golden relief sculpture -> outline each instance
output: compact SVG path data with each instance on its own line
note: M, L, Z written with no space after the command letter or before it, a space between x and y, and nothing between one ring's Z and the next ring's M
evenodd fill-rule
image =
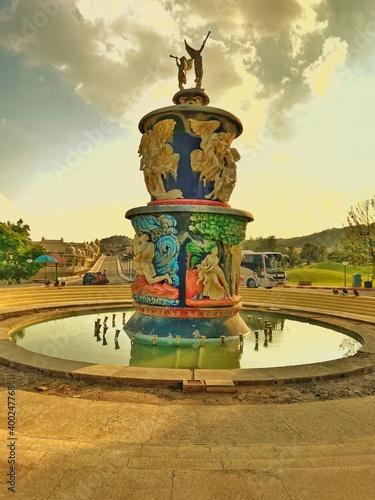
M179 103L182 104L197 105L202 106L203 104L203 100L201 96L180 96L179 99Z
M202 139L199 150L195 150L191 152L191 166L193 171L201 173L199 179L205 187L208 182L214 182L214 189L204 198L224 202L228 202L236 182L236 161L240 160L240 155L236 149L229 147L235 137L235 133L225 132L215 132L221 125L218 120L201 121L193 119L189 119L192 131Z
M202 296L210 298L212 300L222 300L225 296L229 298L230 294L229 288L222 269L219 264L218 251L218 247L213 247L210 253L197 265L198 273L198 277L197 284L203 281L203 289Z
M174 152L173 147L166 142L172 135L176 122L172 119L165 119L155 124L152 130L145 132L142 136L138 152L141 157L140 162L140 170L143 170L146 187L151 196L158 200L182 198L182 192L178 189L173 189L167 192L164 186L163 178L164 180L170 173L175 181L177 177L177 171L180 155Z
M241 280L241 263L243 259L244 255L242 251L242 245L234 245L229 248L230 254L232 258L231 262L232 264L232 288L234 295L239 295L239 288Z

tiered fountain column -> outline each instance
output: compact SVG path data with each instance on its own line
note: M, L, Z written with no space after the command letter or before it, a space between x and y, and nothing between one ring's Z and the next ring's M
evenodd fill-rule
M135 312L123 328L135 343L178 345L197 343L223 343L247 333L248 327L239 314L241 308L239 291L242 250L241 243L245 238L246 224L254 219L250 213L230 208L228 202L236 181L236 161L241 157L231 142L243 132L241 122L229 112L208 106L209 98L201 88L181 89L173 98L175 105L155 110L143 117L138 125L142 136L139 149L140 165L151 200L146 206L131 209L126 214L135 229L134 246L134 262L137 276L132 285Z

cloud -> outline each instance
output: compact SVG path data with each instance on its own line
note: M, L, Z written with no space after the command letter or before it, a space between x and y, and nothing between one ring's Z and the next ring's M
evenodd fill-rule
M20 219L20 218L24 218L25 213L14 208L9 200L4 194L0 192L0 221L3 222L9 221L13 223Z
M21 58L25 67L49 67L75 92L76 96L105 115L115 119L123 126L134 126L145 108L170 105L173 93L177 91L177 70L170 54L182 56L184 52L183 40L198 48L210 30L210 36L203 52L204 66L203 85L210 97L212 106L222 106L240 116L247 132L247 150L264 145L271 137L285 139L294 134L294 123L290 118L290 110L334 88L337 70L349 64L368 64L368 55L374 47L375 33L375 9L371 0L232 0L144 0L140 2L121 2L109 1L104 4L93 0L30 0L23 2L15 0L0 11L0 46ZM188 83L192 85L193 75L188 74Z
M213 102L233 91L244 101L251 99L267 100L269 115L284 114L296 104L311 98L311 89L320 93L329 80L328 65L338 66L326 53L330 40L337 39L336 52L347 43L350 58L362 56L375 41L375 13L370 0L298 0L246 0L171 1L165 0L121 3L109 2L104 7L92 1L54 0L29 0L25 2L15 1L1 11L0 44L8 50L21 55L26 65L48 65L56 70L62 79L71 84L79 96L105 114L126 122L126 115L132 107L151 95L152 90L173 78L177 81L175 66L169 58L169 53L183 55L183 38L198 48L209 30L211 35L203 54L205 71L204 83ZM309 86L306 81L306 74L310 77ZM360 49L359 35L364 46ZM324 69L327 81L323 82ZM319 84L318 67L321 69Z
M167 41L158 31L123 15L110 24L99 17L92 21L84 19L72 1L51 0L55 8L48 13L41 8L42 0L30 0L26 2L14 3L10 14L2 17L0 42L9 52L22 55L25 65L34 66L47 65L59 72L61 78L73 86L82 99L93 104L102 112L119 119L138 97L154 84L166 78L171 62L165 55L169 52Z
M260 2L256 0L250 0L241 4L243 11L244 17L250 20L259 36L269 36L278 35L282 32L290 29L292 23L302 17L303 9L297 0L290 0L281 2L277 0L264 0Z
M347 56L347 43L340 40L340 39L331 37L325 41L322 54L314 63L305 69L304 73L314 94L318 96L325 94L333 76L335 69L339 66L344 64Z
M329 36L338 37L347 42L348 46L348 59L351 64L355 64L368 65L370 57L373 60L373 53L375 46L375 6L373 0L324 0L315 6L319 21L325 18L328 22L323 34L327 39Z

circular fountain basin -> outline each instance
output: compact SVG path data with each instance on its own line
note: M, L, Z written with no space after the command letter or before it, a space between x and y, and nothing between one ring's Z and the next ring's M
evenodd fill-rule
M202 343L202 338L197 338L196 342L188 346L176 345L176 339L171 339L171 345L143 345L134 343L123 329L124 311L127 321L133 312L126 309L87 314L52 320L18 329L11 334L10 339L19 346L30 351L56 358L108 365L159 368L211 369L262 368L300 365L338 359L353 356L362 346L360 339L353 334L338 328L321 324L312 324L304 319L300 320L276 313L242 312L242 316L249 326L250 333L242 338L232 339L221 344L213 345ZM102 327L95 331L95 322L99 319ZM264 326L266 320L271 325L265 333Z

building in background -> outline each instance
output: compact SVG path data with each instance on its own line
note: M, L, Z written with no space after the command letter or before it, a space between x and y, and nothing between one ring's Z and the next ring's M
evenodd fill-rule
M64 277L71 276L83 273L90 269L101 255L100 246L100 240L95 239L95 241L79 243L75 242L65 242L63 238L59 240L47 239L43 236L40 241L34 241L33 243L43 246L45 253L54 256L58 262L58 277ZM47 278L51 281L55 280L56 270L56 265L47 266ZM45 270L41 269L34 279L43 279Z

